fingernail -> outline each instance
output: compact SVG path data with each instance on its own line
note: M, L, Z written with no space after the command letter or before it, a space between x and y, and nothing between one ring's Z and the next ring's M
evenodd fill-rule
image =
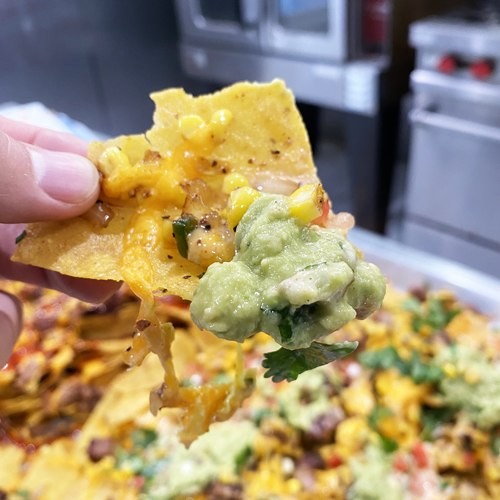
M21 312L18 305L12 297L4 292L0 291L0 370L7 363L9 359L21 329Z
M84 157L73 154L61 152L42 151L30 148L30 152L35 178L41 189L52 198L66 203L77 204L84 202L94 195L98 188L99 178L98 173L94 165Z

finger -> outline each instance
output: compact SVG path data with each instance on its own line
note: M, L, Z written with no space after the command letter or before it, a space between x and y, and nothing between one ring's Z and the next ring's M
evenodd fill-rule
M59 132L16 121L0 116L0 130L13 139L42 148L54 151L60 151L78 154L86 157L88 146L86 142L79 138L69 133Z
M15 297L0 290L0 369L6 364L10 356L21 331L22 325L22 310L19 302Z
M108 280L98 280L77 278L50 271L46 271L42 286L54 289L86 302L96 303L101 303L108 299L114 293L120 288L121 283Z
M9 223L29 222L69 218L81 214L90 208L97 198L99 190L99 176L96 168L89 160L77 154L43 149L16 141L4 133L0 132L0 222Z
M31 283L43 287L55 289L79 299L87 302L98 303L102 302L111 296L120 287L120 283L114 281L83 279L62 275L58 273L33 266L12 262L10 258L15 248L15 238L23 231L23 225L19 224L0 224L0 266L1 274L4 278Z

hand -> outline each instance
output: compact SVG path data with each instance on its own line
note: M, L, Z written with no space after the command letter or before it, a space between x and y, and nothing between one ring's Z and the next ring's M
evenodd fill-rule
M79 279L35 267L12 262L10 258L15 248L15 239L23 231L24 223L68 218L76 216L88 210L96 201L99 191L99 177L96 168L86 157L87 146L84 141L70 135L20 123L0 117L0 277L32 283L45 287L53 288L88 302L101 302L111 295L120 285L114 282ZM0 369L8 360L22 327L21 305L17 299L0 290Z

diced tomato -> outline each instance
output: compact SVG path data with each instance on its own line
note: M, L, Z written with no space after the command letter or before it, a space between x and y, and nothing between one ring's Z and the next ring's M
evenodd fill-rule
M328 467L331 468L336 468L342 465L343 461L342 457L335 453L333 453L326 461Z
M318 225L322 227L326 227L330 210L330 202L327 200L325 200L322 205L322 214L311 222L311 224L316 225Z
M428 467L429 463L428 457L425 448L424 444L422 442L418 442L413 446L412 451L412 455L414 460L416 464L419 468L424 468Z
M475 454L471 451L465 451L463 455L464 464L467 469L472 469L476 464L476 458Z
M22 359L40 350L33 345L27 345L19 348L14 351L11 356L5 368L8 369L15 369Z
M405 473L409 471L409 464L408 457L401 453L397 453L395 457L394 456L393 467L397 471Z
M145 478L142 476L135 476L133 480L135 488L140 491L143 487L145 483Z

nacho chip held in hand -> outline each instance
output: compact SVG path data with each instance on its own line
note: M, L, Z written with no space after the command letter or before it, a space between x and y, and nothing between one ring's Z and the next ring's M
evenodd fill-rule
M102 174L101 199L89 213L71 220L30 225L14 256L16 260L79 277L125 281L143 301L127 362L139 365L150 350L159 356L165 371L164 384L150 397L153 411L166 407L184 408L188 414L198 407L204 407L203 424L191 425L191 437L203 431L213 421L229 418L252 388L254 373L244 369L242 354L237 355L235 382L219 390L204 388L181 387L176 379L170 353L175 329L169 324L160 324L156 316L154 297L168 294L192 301L191 314L196 324L222 338L240 342L260 331L267 333L283 348L267 355L263 364L274 381L293 380L302 372L346 356L356 348L356 343L317 342L354 318L364 318L380 307L385 291L384 279L377 267L363 261L358 250L345 239L354 219L348 214L332 214L328 198L317 177L307 134L292 94L278 79L268 84L239 83L211 95L194 97L177 88L152 94L156 107L153 127L143 135L125 136L91 145L89 156Z
M35 224L30 226L15 255L16 260L79 277L128 281L135 290L174 294L190 300L202 274L211 262L231 259L234 251L232 228L228 228L224 214L229 192L243 184L264 192L290 194L301 184L318 182L306 131L291 94L279 80L263 85L244 83L237 84L211 95L194 97L177 88L152 94L156 106L153 128L144 135L126 136L91 145L89 156L103 174L101 201L90 214L70 220ZM182 251L186 234L179 231L183 244L174 238L173 224L185 212L198 218L196 234L188 241L189 252L195 255L187 260Z

